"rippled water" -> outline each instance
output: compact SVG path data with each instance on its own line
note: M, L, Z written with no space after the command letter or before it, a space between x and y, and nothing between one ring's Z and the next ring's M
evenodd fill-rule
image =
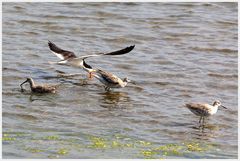
M237 59L237 10L237 3L3 3L3 36L2 40L3 100L2 104L3 128L3 158L237 158L238 141L237 90L238 86ZM114 51L135 44L135 49L128 54L122 56L93 58L86 60L93 66L113 73L121 77L127 77L135 81L136 85L130 84L124 88L105 92L101 84L96 79L83 83L86 77L86 73L80 69L65 66L51 65L47 61L55 61L56 57L49 51L47 44L49 39L62 48L74 51L78 56L92 53ZM198 118L185 108L184 104L188 102L204 102L211 103L218 98L229 110L219 110L217 114L209 118L204 129L198 128ZM56 94L32 95L28 92L21 93L19 85L30 75L37 83L44 83L61 84ZM181 154L152 150L163 145L185 145L187 142L196 143L199 149L193 149L187 145ZM83 73L76 77L60 77L58 71L69 73ZM206 150L198 144L209 147ZM26 84L25 88L30 89Z

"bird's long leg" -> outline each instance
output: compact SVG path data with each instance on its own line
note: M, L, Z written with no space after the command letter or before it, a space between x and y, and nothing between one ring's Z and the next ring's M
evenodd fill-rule
M103 87L105 88L105 91L107 91L107 86Z
M105 91L110 91L110 88L106 86L105 87Z
M201 125L202 116L200 116L199 122Z
M203 118L203 126L204 124L204 116Z
M92 80L94 76L92 72L89 72L88 75L88 79L91 80Z

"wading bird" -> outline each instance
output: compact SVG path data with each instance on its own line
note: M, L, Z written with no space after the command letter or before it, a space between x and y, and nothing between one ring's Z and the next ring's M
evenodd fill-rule
M56 91L56 86L52 85L36 85L33 80L32 78L26 78L28 79L21 84L20 85L22 92L23 90L23 89L22 85L28 82L30 85L31 91L35 93L55 93Z
M198 116L200 116L199 124L200 123L201 125L201 120L203 125L204 123L204 118L212 115L216 113L218 109L218 107L222 107L226 109L228 109L225 106L221 105L221 102L217 100L215 101L214 101L213 105L211 105L204 103L190 103L186 104L186 107L193 113Z
M82 67L89 72L91 71L93 76L99 80L100 82L104 84L106 92L107 91L108 91L112 88L122 88L126 86L129 82L130 82L132 81L127 78L121 79L115 75L111 73L98 69L92 69L91 67L90 71L88 70L90 69L85 66ZM84 61L86 60L83 60L84 64L89 66L91 65L89 65Z

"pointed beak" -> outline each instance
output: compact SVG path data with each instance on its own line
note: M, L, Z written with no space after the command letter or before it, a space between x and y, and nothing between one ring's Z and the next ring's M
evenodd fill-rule
M21 90L22 88L23 90L22 85L28 81L27 79L25 82L24 80L24 82L20 84Z
M136 82L131 80L130 79L130 83L134 84L135 86L136 84Z
M227 108L225 106L221 105L221 107L225 108L226 110Z

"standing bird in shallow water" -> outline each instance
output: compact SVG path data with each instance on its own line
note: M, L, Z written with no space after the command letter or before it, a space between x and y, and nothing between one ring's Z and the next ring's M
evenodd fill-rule
M186 107L193 113L198 116L200 116L199 124L200 123L201 125L201 120L203 125L204 123L204 117L207 117L216 113L218 109L218 107L222 107L226 109L228 109L222 105L220 101L216 100L217 101L214 101L213 105L198 103L192 103L186 104Z
M27 78L27 80L23 82L20 86L22 91L23 91L22 85L27 82L30 84L31 91L35 93L55 93L56 91L56 86L44 85L36 85L33 80L32 78Z
M74 53L70 51L64 50L60 48L50 41L48 43L50 49L57 57L61 59L61 61L55 62L49 62L52 64L57 64L68 65L76 67L81 67L86 71L89 72L89 77L90 79L92 75L91 74L92 70L91 66L86 65L86 64L84 65L84 59L86 59L90 57L95 57L107 55L122 55L128 53L134 49L135 45L127 47L123 49L107 53L101 53L89 55L81 56L82 57L77 57ZM84 66L87 68L82 67ZM87 70L85 69L88 68Z

